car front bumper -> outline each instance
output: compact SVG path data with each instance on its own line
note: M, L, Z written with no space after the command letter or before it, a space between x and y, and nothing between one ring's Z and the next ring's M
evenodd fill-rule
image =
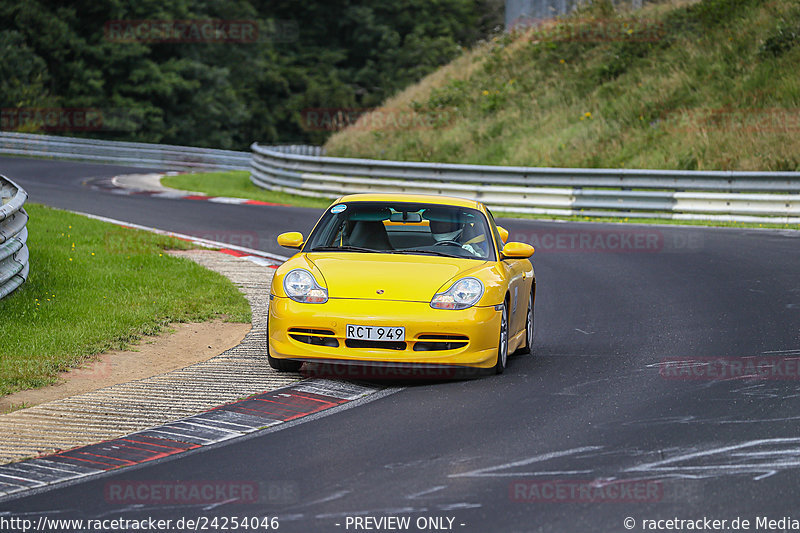
M343 299L331 299L323 304L304 304L285 298L272 296L269 308L269 353L273 358L312 361L348 362L354 364L375 362L465 366L479 368L490 368L496 364L501 312L494 307L473 307L463 310L439 310L431 308L429 303L379 300ZM405 327L405 341L389 343L348 341L344 336L347 324L367 325L378 327Z

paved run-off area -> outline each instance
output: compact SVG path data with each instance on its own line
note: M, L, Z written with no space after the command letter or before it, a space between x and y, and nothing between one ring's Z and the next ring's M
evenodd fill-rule
M300 380L302 376L293 373L279 374L269 367L265 353L266 339L266 312L271 282L275 270L266 265L214 251L191 250L171 253L189 258L206 267L221 273L233 281L249 300L252 310L252 329L239 345L207 361L175 371L51 402L0 416L0 464L7 463L115 438L192 415L241 398L282 387Z

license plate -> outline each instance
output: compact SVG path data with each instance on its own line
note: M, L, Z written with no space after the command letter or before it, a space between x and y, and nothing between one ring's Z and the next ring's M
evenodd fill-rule
M405 341L405 327L382 327L359 325L354 325L348 324L346 327L346 338L351 339L379 341Z

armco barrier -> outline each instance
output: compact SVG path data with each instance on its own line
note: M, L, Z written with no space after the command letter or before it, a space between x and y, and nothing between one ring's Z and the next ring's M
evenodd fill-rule
M165 170L183 171L198 170L247 170L249 162L249 153L245 152L156 144L112 141L58 136L7 132L0 132L0 154L48 157L102 163L108 163Z
M0 153L82 160L167 170L251 170L251 180L258 186L304 195L332 198L354 192L395 192L448 194L477 199L499 211L554 215L611 216L621 217L750 222L800 223L800 172L673 171L663 170L543 168L407 162L323 157L321 148L310 146L252 146L252 153L155 144L107 141L46 135L0 132Z
M29 270L29 259L27 244L27 231L26 224L29 217L22 206L27 199L27 193L20 187L3 176L0 176L0 299L5 297L21 285L27 278Z
M0 132L0 154L34 156L114 164L163 170L185 171L224 170L249 170L251 154L247 152L171 145L100 140L83 138L9 132ZM322 151L321 147L301 145L283 145L271 147L275 150L293 154L308 155L320 155Z
M288 153L254 143L252 147L251 182L264 188L308 196L332 198L356 192L392 192L446 194L479 200L498 211L567 216L588 216L783 223L800 224L800 172L693 171L516 167L391 161L313 156Z

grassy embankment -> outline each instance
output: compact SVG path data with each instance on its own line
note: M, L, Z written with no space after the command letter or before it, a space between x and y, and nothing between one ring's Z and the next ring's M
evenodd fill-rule
M111 349L127 347L143 336L157 334L172 322L204 321L219 317L231 322L249 322L250 316L249 303L229 280L186 259L171 257L163 250L191 248L186 242L141 231L127 229L81 216L29 203L26 208L30 216L28 242L31 266L29 279L15 292L0 301L0 396L24 389L41 387L55 382L58 373L79 366L95 355Z
M599 3L547 27L501 37L466 52L458 59L387 101L379 110L331 137L325 146L331 156L402 160L530 166L703 170L800 170L800 4L790 0L706 0L686 5L659 4L631 13L616 12ZM259 190L243 172L169 177L166 185L218 195L245 197L287 204L326 207L327 201ZM511 217L747 227L798 228L794 225L636 219L542 216L496 213Z
M734 170L800 171L800 5L794 0L706 0L685 6L653 5L633 13L620 13L597 4L556 24L533 31L505 36L473 50L387 101L381 110L385 116L417 111L433 122L434 127L372 127L376 121L364 116L362 123L334 135L326 144L329 156L527 166Z

